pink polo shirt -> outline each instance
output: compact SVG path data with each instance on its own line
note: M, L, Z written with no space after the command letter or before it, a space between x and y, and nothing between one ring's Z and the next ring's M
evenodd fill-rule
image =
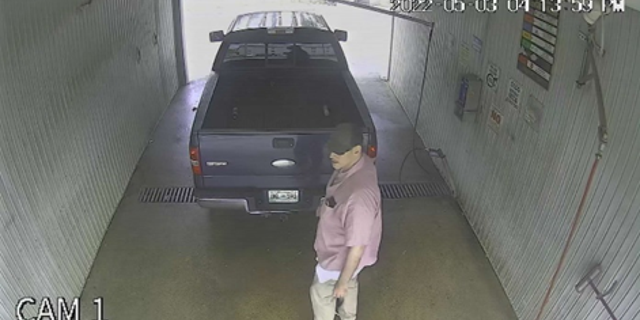
M341 271L345 264L349 251L349 247L362 245L366 246L360 263L356 272L367 266L373 265L377 260L382 231L381 197L374 160L367 156L363 156L353 167L344 172L335 171L331 178L327 187L324 203L318 208L319 220L314 247L320 265L323 269L331 271ZM335 206L332 208L328 205L332 196L335 200Z

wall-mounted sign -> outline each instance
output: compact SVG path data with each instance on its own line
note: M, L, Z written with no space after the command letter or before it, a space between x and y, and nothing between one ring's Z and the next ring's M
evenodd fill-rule
M527 105L524 111L524 119L527 124L533 129L537 132L539 132L540 127L542 119L544 106L541 102L532 95L529 95L528 102L527 100Z
M489 63L487 71L485 78L485 82L486 82L488 87L493 90L495 91L497 90L497 86L500 75L500 70L495 64L491 63Z
M517 68L526 75L544 88L548 90L551 78L557 41L559 13L544 10L541 0L530 0L530 11L524 13L523 24L520 43L520 51L518 58Z
M522 86L514 80L510 79L508 86L507 96L506 100L510 103L517 109L518 109L521 104L522 88Z
M489 112L488 122L488 126L497 133L499 132L504 120L503 116L495 106L492 106Z
M471 56L471 51L466 43L462 43L459 52L458 58L458 62L459 70L465 70L469 67Z

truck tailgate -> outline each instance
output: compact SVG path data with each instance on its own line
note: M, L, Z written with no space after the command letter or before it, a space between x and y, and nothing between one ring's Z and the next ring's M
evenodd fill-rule
M333 170L330 160L324 148L326 142L329 138L330 132L320 133L279 134L275 133L223 133L199 132L198 137L200 163L202 170L202 188L228 188L238 187L267 188L278 187L293 188L316 187L325 185Z

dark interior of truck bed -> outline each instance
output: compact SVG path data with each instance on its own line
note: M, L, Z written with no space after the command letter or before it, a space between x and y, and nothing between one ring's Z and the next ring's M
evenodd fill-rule
M362 120L347 86L340 73L310 73L298 74L290 72L282 73L268 73L247 74L220 75L203 124L203 129L283 130L290 129L322 129L331 128L342 122L352 121L362 124Z

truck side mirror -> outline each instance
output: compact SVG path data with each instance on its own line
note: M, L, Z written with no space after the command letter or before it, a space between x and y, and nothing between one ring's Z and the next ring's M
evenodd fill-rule
M347 41L348 35L347 31L341 30L335 30L334 33L336 37L338 40L343 42Z
M210 42L219 42L223 40L225 36L223 31L217 30L219 31L213 31L209 33L209 38Z

